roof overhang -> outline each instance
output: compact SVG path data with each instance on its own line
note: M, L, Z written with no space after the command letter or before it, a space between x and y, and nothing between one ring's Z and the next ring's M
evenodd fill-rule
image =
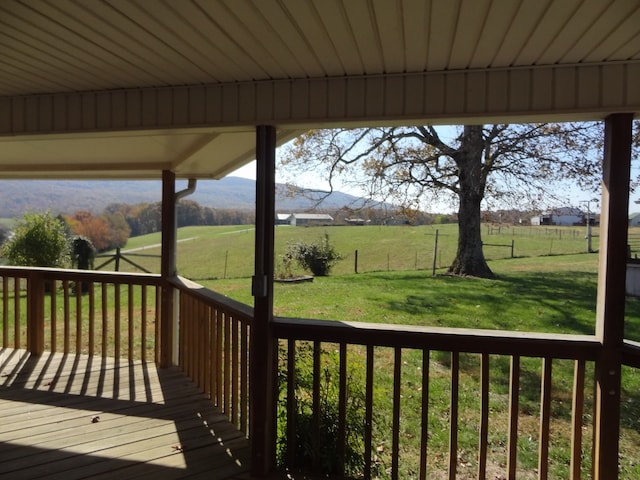
M156 179L161 177L163 169L173 171L177 178L220 179L251 161L255 158L255 128L205 128L196 128L41 134L4 137L0 140L0 178L13 179L76 179L81 178L120 179ZM279 130L277 134L277 143L281 144L295 137L300 132L293 130Z
M395 124L448 124L578 120L598 120L612 113L640 111L640 1L547 0L470 1L412 0L382 1L267 0L242 2L183 0L178 11L173 3L154 0L55 2L42 0L0 1L0 178L159 178L163 169L173 170L178 177L219 178L254 159L256 125L276 125L280 145L306 128Z

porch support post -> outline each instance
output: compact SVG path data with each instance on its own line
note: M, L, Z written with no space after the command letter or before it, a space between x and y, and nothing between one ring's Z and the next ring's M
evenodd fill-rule
M174 289L167 280L175 276L177 271L176 266L176 237L175 188L175 174L170 171L163 171L162 182L161 257L161 298L160 321L160 366L164 368L172 365L174 358L174 327L175 323L174 300Z
M252 293L254 297L254 321L250 328L250 433L252 465L251 469L254 476L265 476L274 468L276 432L275 428L277 387L276 382L277 345L273 334L271 322L273 317L274 240L275 194L275 163L276 131L274 126L258 126L256 132L256 160L257 166L256 181L255 273L252 283Z
M621 355L624 336L626 267L630 170L631 156L632 114L613 114L605 120L605 132L601 222L597 306L596 335L602 344L596 364L596 389L594 429L594 480L612 480L618 478L618 457L620 425Z
M28 279L27 292L27 300L28 304L27 311L27 350L34 355L41 355L44 351L45 338L44 325L44 293L45 291L43 274L39 271L32 271ZM55 291L50 294L55 295Z

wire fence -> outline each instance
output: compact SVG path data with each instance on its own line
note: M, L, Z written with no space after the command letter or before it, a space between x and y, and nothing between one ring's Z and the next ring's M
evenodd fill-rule
M448 224L442 228L430 227L344 227L346 231L329 230L332 239L343 258L332 268L331 275L340 275L380 271L439 270L448 268L456 255L458 239L457 226ZM589 244L585 227L545 227L484 225L482 229L483 251L486 259L490 261L503 259L587 253ZM254 273L254 241L250 231L226 236L225 240L215 244L209 243L202 237L178 244L177 262L179 274L196 281L252 277ZM151 248L142 255L135 257L135 262L120 261L119 266L124 271L159 271L159 258ZM276 235L276 248L275 269L276 276L285 274L281 260L289 239L279 239ZM640 255L640 231L630 236L630 250ZM598 227L593 227L591 231L591 251L597 251L599 247ZM292 227L288 231L289 235L318 234L307 229Z

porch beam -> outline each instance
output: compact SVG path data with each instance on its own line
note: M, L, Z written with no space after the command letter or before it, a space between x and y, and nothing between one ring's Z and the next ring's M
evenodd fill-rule
M161 258L161 300L160 323L160 366L164 368L172 366L174 358L174 326L175 322L174 299L174 288L169 280L175 277L177 272L176 265L176 238L175 185L175 172L164 170L162 176L162 193Z
M277 392L276 375L277 347L272 325L273 315L274 241L275 207L275 165L276 129L272 126L257 126L256 131L256 192L255 273L252 283L252 293L254 297L254 321L251 326L250 337L250 437L252 456L252 476L265 476L274 468L276 435L275 425Z
M628 214L633 114L611 114L605 121L605 126L600 243L596 324L596 335L601 344L596 365L596 399L594 430L594 480L612 480L618 478L618 457L620 425L621 360L624 340L626 259L627 253Z

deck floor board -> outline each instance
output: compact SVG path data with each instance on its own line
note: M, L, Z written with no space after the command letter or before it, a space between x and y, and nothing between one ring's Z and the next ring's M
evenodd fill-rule
M113 479L154 479L207 478L214 479L249 478L249 444L245 436L232 426L197 387L177 368L159 369L152 363L56 353L46 353L38 357L29 355L26 351L0 348L0 479Z

